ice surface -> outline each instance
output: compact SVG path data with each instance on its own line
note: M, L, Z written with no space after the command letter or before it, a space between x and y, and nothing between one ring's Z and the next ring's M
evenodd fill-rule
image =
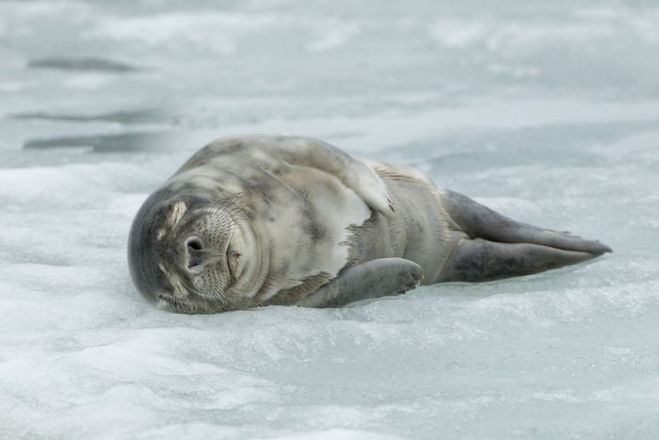
M223 439L659 438L659 8L654 1L599 0L534 2L524 0L394 1L99 1L0 1L0 404L0 439ZM132 217L146 196L203 143L227 133L282 132L318 136L368 158L410 163L429 173L440 185L460 191L523 221L568 230L607 242L616 252L588 264L529 277L478 285L449 284L422 288L407 295L327 311L276 307L211 316L180 316L157 311L138 297L126 268L126 236Z

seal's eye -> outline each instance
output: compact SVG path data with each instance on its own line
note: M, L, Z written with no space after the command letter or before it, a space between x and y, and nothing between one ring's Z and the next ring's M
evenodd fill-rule
M198 251L202 250L203 246L202 242L201 241L198 237L192 237L187 240L186 244L189 250Z

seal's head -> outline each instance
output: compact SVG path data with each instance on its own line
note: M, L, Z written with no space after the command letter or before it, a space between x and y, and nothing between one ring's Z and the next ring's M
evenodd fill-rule
M245 287L252 272L256 258L252 231L240 212L230 200L214 202L194 194L172 193L162 190L151 195L138 212L131 229L128 248L128 257L131 274L135 284L144 297L161 307L180 313L213 313L235 308L237 304L249 303L244 294Z

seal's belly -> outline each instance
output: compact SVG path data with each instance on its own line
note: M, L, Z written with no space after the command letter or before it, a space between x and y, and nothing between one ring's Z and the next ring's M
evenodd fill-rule
M396 211L405 225L404 250L400 256L416 263L422 267L424 274L423 284L432 284L438 280L444 264L452 252L454 244L451 238L450 220L443 207L440 192L434 185L424 182L395 179L388 176L385 181L396 206Z
M279 185L273 186L266 202L268 213L267 232L270 242L270 274L266 289L259 293L259 300L265 303L290 303L283 298L291 295L302 298L336 276L349 261L350 225L362 225L371 216L371 211L361 198L334 176L324 172L303 167L289 166L278 176Z

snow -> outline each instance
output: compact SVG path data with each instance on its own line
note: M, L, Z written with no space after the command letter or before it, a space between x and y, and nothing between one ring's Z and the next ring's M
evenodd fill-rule
M659 8L651 2L612 0L533 2L519 0L307 2L300 0L230 2L225 1L0 1L0 296L0 438L99 439L254 439L659 438L659 173ZM615 252L590 263L528 277L476 285L450 284L425 287L405 295L326 310L274 307L209 316L179 316L154 309L140 297L130 282L126 261L126 237L132 218L143 199L199 147L221 135L256 132L294 133L324 138L361 157L414 164L443 186L459 191L522 221L571 231L606 242ZM89 67L88 58L106 60Z

